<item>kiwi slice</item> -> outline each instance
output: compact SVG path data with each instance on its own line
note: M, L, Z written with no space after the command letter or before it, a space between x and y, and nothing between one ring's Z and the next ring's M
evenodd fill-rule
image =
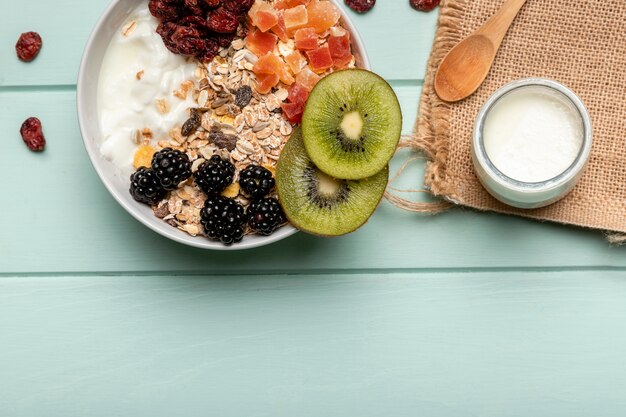
M303 136L306 149L312 160L319 169L334 178L358 179L372 176L384 168L392 157L397 147L401 135L402 115L396 94L384 79L370 71L358 69L349 69L335 72L323 78L313 89L308 99L302 121Z
M339 180L329 176L321 171L313 164L306 151L303 140L301 128L297 128L283 149L277 167L277 186L280 202L289 221L300 230L320 236L337 236L349 233L357 229L365 223L376 209L384 193L388 180L389 170L387 166L370 178L358 180Z

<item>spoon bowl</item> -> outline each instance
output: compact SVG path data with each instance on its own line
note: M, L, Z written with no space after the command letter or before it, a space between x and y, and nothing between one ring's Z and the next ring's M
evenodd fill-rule
M491 67L496 51L490 39L481 34L475 34L468 37L454 47L443 60L437 72L435 80L435 89L442 100L449 102L459 101L475 92L485 79Z
M506 0L498 11L481 27L450 50L442 60L435 76L434 87L437 94L442 100L449 102L457 102L473 94L480 86L487 76L504 37L526 0Z

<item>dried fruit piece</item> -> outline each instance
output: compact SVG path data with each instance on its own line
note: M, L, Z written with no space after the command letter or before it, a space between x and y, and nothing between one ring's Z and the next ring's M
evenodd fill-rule
M221 131L217 129L212 129L209 135L209 140L215 144L219 148L224 148L232 152L235 148L238 140L237 136L233 135L226 134Z
M302 116L304 111L304 107L305 107L303 103L284 103L280 105L282 109L289 122L294 123L300 123L302 120Z
M42 46L42 40L39 34L35 32L27 32L21 34L15 46L17 55L19 59L25 62L29 62L35 59L39 52Z
M233 12L229 10L224 7L220 7L216 9L209 11L207 17L207 22L206 26L211 30L218 33L225 33L227 34L236 32L237 28L239 24L238 16Z
M321 47L314 50L305 51L310 62L311 68L316 72L323 72L333 66L333 62L328 45L325 45Z
M314 72L307 66L300 71L296 76L296 82L304 87L310 92L316 84L323 78Z
M194 133L200 127L201 123L201 118L198 109L190 109L191 115L189 119L184 123L181 129L181 134L186 137L187 137Z
M281 13L278 17L278 23L271 29L274 34L276 34L281 41L286 42L289 40L289 36L286 29L283 14Z
M308 18L308 22L307 26L312 27L319 33L321 33L329 29L337 24L341 16L339 10L329 1L321 1L317 2L311 2L307 8Z
M23 139L28 148L32 151L38 152L44 150L46 143L45 138L43 134L41 122L38 118L31 117L24 121L21 127L20 132Z
M298 74L303 68L307 63L307 62L303 55L296 49L293 53L285 57L285 61L289 67L293 74Z
M342 60L352 56L351 52L350 35L346 30L343 35L339 36L333 36L331 35L328 39L328 43L331 55L334 60L338 59Z
M346 5L355 12L359 13L363 13L367 12L373 8L376 4L376 0L344 0Z
M192 57L205 62L211 61L218 53L220 48L229 46L236 37L238 29L240 34L246 33L246 28L240 25L243 17L252 6L255 0L150 0L148 5L151 14L161 21L156 31L161 37L166 47L173 53Z
M276 10L271 7L268 7L258 11L255 17L254 23L262 32L266 32L275 26L278 22L278 14Z
M257 77L258 84L256 90L261 94L265 94L269 93L272 89L274 87L279 83L279 79L278 75L274 74L258 74Z
M307 50L316 49L318 46L318 37L316 31L312 28L303 28L297 30L294 35L295 45L297 49L303 50Z
M293 84L295 80L290 73L286 64L275 55L272 53L267 53L267 54L259 58L253 67L253 72L258 75L263 74L268 74L277 75L281 81L287 85Z
M277 43L277 36L273 34L263 32L259 30L255 30L246 37L246 46L251 52L260 57L272 51Z
M441 0L410 0L410 5L415 9L419 11L429 12L436 8L439 4Z
M135 153L133 161L133 165L137 170L141 167L150 168L152 159L156 151L152 146L148 145L144 145L139 147Z
M308 22L308 13L306 7L303 5L299 5L299 6L288 9L284 11L284 21L286 29L290 31L300 28L304 27Z
M235 96L235 103L239 108L243 108L247 106L250 102L252 98L252 90L250 86L245 85L236 90Z
M240 192L240 187L239 183L232 183L232 184L225 188L221 194L223 197L230 198L234 198L238 196Z

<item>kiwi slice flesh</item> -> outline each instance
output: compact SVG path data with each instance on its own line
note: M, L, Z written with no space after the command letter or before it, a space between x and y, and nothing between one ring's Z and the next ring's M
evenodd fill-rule
M401 135L402 115L399 102L394 91L384 79L370 71L358 69L349 69L335 72L323 78L314 88L308 98L302 122L303 135L306 149L312 160L319 169L334 178L355 179L371 177L386 166L396 150Z
M306 151L303 141L301 128L297 128L283 149L277 167L277 188L280 202L287 217L294 226L303 231L320 236L337 236L350 233L366 223L377 207L384 193L388 180L389 170L387 165L371 178L356 180L338 180L322 172L313 164Z

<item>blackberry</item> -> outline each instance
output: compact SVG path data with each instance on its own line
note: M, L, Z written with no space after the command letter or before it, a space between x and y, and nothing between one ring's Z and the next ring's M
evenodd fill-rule
M152 161L152 168L161 185L165 190L170 191L176 189L181 182L186 180L191 177L191 163L187 155L177 150L170 148L165 148L154 155Z
M219 194L232 183L235 172L235 167L231 162L224 160L219 155L214 155L209 161L202 163L194 175L196 183L202 191L208 195Z
M254 165L250 165L241 172L239 182L242 190L252 199L257 199L265 197L275 187L275 180L270 171L263 167Z
M239 242L243 239L244 233L243 227L245 222L245 215L243 206L231 199L215 195L209 197L206 201L204 207L201 211L201 222L205 232L210 239L220 241L226 245L231 245Z
M252 202L248 208L247 213L247 222L249 227L255 231L258 235L268 236L275 232L286 220L284 213L277 199L275 198L263 198L263 199Z
M150 205L155 204L164 198L166 194L154 172L150 169L141 166L136 172L131 175L130 179L131 183L130 188L130 193L136 201Z

